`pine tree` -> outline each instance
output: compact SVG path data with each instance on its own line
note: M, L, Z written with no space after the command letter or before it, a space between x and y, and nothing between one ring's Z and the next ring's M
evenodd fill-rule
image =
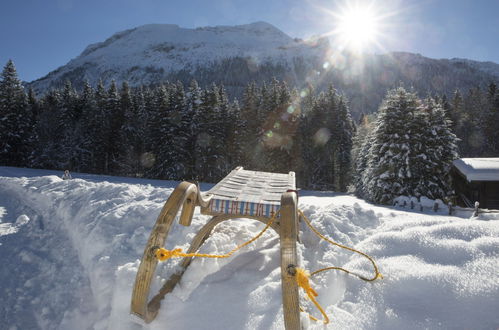
M296 165L293 162L297 157L296 153L298 149L296 149L294 144L296 131L298 126L298 113L292 110L296 106L291 97L291 92L286 84L283 82L272 87L273 97L271 100L273 104L273 108L272 112L268 114L266 123L264 126L266 132L263 138L264 145L266 148L266 153L268 161L268 170L273 172L286 173L294 169Z
M71 82L67 81L64 86L61 96L61 101L58 119L59 123L58 126L62 133L62 138L59 142L61 147L60 148L61 165L65 169L79 170L79 161L78 157L79 147L79 139L81 136L78 127L79 115L78 102L79 102L77 93L72 86Z
M208 138L208 142L202 145L198 144L207 153L205 157L206 161L203 172L205 173L207 182L215 182L220 179L220 176L223 170L221 168L225 152L223 139L224 135L224 119L221 110L221 102L220 98L219 87L214 84L211 87L204 95L203 102L203 118L209 117L208 125L201 125L200 128Z
M95 93L96 112L92 122L92 126L94 133L93 140L94 138L94 145L92 151L94 163L92 167L98 173L107 173L109 160L107 148L108 146L109 137L108 133L110 129L110 115L108 114L107 93L104 87L102 80L100 80L97 86Z
M331 167L329 147L332 131L328 125L330 122L328 114L328 101L325 93L320 93L316 98L311 112L307 116L303 128L305 136L303 140L304 146L302 149L304 152L303 157L307 162L306 166L309 178L309 187L316 189L330 189L332 184L331 175L332 169Z
M60 91L56 89L52 89L41 99L41 109L34 128L36 133L37 139L35 146L34 155L33 166L37 167L50 169L53 168L60 169L64 167L61 161L61 141L63 137L63 132L59 126L58 128L59 122L53 119L59 118L59 113L61 101Z
M120 111L123 117L121 127L118 132L119 136L119 159L118 163L119 167L119 174L130 176L135 176L138 172L138 164L140 163L139 138L139 125L137 113L135 111L136 109L133 103L131 91L128 82L124 81L119 92L120 96L119 103L120 107Z
M0 154L1 164L11 166L21 166L25 164L29 156L29 151L28 146L25 142L27 138L31 135L30 116L28 112L27 98L20 80L18 78L16 70L13 62L9 59L3 70L0 79Z
M190 137L190 121L189 114L186 108L186 100L184 87L181 82L177 82L174 89L170 94L169 114L171 129L171 149L167 151L169 156L166 157L173 162L171 169L170 167L167 178L179 180L187 179L189 174L189 164L191 156L186 149L186 146Z
M484 155L490 157L495 157L499 156L499 91L495 83L491 82L489 85L487 94L486 99L486 107L484 112L483 129L486 142L486 152L484 152Z
M419 196L425 196L433 199L449 197L452 193L449 175L452 161L458 157L457 148L457 139L451 130L451 122L447 119L443 108L434 100L429 98L420 106L419 113L419 117L421 121L422 135L422 144L418 154L419 160L418 164L420 169L418 173L419 180L414 195Z
M353 184L355 188L355 194L359 197L363 198L367 198L368 194L366 185L365 184L366 179L365 172L368 165L369 153L373 138L373 130L372 123L371 125L365 116L364 118L359 126L354 144L353 155L355 170L355 174L353 178Z
M199 119L201 106L202 102L201 97L201 90L196 80L192 80L190 84L186 98L186 103L185 112L183 115L183 119L185 122L184 126L185 141L186 169L185 177L192 179L197 177L196 166L196 160L195 156L197 139L199 132Z
M355 130L355 126L352 120L348 106L342 96L340 96L337 107L338 110L335 125L335 140L336 144L334 152L334 165L335 169L334 174L334 185L336 191L346 192L351 179L351 167L352 165L351 152L353 144L353 137Z
M98 134L98 129L96 119L98 116L98 111L95 99L95 94L93 89L90 85L88 81L84 81L83 91L80 99L81 109L81 119L80 117L81 133L80 155L79 166L81 171L93 173L95 170L93 166L96 162L94 152L94 147L96 143L96 137Z
M417 169L416 149L415 144L421 139L415 126L415 118L419 101L415 94L408 92L403 88L399 87L388 92L378 112L378 116L373 133L366 169L363 176L363 184L369 200L377 203L388 204L392 202L394 198L400 195L413 195L417 179L413 172Z
M242 139L243 133L245 129L245 122L242 118L242 114L237 100L233 100L235 101L230 105L230 109L228 115L228 122L231 123L229 130L227 141L228 141L228 146L227 148L229 156L227 170L233 169L243 164L245 150L244 149L244 145Z
M146 169L151 167L152 163L152 158L150 153L146 153L146 141L147 133L146 135L148 119L148 113L146 110L146 99L143 87L138 87L133 94L133 98L134 112L136 114L137 126L137 144L136 148L137 148L138 157L135 171L137 176L143 176Z
M120 167L120 146L119 142L120 136L120 130L124 121L124 113L122 112L119 93L115 82L113 79L107 92L106 109L106 116L108 117L109 129L106 140L106 152L107 166L106 173L119 173Z
M29 124L28 125L30 128L26 138L25 143L27 146L27 156L24 163L26 165L33 166L35 161L35 151L38 139L38 133L35 128L38 119L41 111L41 105L33 89L29 88L27 97L28 117Z
M259 101L260 97L258 89L255 83L253 82L247 85L243 94L241 112L241 122L243 130L242 133L242 140L244 152L241 166L248 168L253 168L253 160L256 159L259 151L259 136L260 132L259 111Z

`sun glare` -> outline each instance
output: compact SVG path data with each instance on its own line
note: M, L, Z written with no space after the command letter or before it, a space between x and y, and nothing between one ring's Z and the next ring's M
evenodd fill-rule
M380 22L383 19L377 11L373 3L358 3L346 2L346 6L335 11L328 11L334 20L335 29L330 33L336 40L342 48L358 51L363 51L374 46L379 45L379 38L381 34Z
M350 8L349 10L342 14L339 20L338 33L341 39L346 43L357 49L361 49L373 42L377 34L377 25L374 13L368 8Z

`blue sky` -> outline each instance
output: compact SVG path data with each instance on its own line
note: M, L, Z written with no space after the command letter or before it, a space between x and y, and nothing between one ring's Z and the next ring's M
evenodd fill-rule
M335 18L330 12L337 12L345 7L346 0L234 0L65 0L0 0L0 64L2 68L9 58L15 62L20 79L29 81L39 78L76 57L91 43L102 41L119 31L149 23L168 23L190 28L202 26L243 24L259 21L267 21L291 36L303 38L327 33L334 28ZM380 47L370 50L375 52L396 51L416 52L431 58L449 58L458 57L499 63L499 0L352 0L372 3L378 14L383 16L383 35L378 41Z

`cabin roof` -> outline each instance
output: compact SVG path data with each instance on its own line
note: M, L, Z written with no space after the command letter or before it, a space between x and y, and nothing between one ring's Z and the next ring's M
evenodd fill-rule
M453 161L453 165L469 182L474 181L499 181L499 158L462 158Z

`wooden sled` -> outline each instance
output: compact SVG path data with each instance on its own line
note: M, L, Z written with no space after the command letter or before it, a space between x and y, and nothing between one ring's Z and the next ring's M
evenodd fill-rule
M297 263L296 243L298 235L298 222L297 199L294 173L285 174L251 171L239 167L234 170L207 193L203 194L197 185L189 182L181 182L171 194L160 213L146 245L136 278L131 301L131 314L139 318L146 323L153 321L157 315L164 296L172 291L191 262L192 257L183 258L180 271L170 276L158 293L148 301L151 283L158 263L155 252L158 248L163 247L174 220L182 206L179 223L188 227L191 223L195 207L200 206L202 214L214 216L200 230L193 239L187 253L197 252L216 225L226 220L237 218L255 219L267 224L279 209L281 215L270 225L280 237L282 294L285 328L289 330L300 329L300 313L298 295L298 287L295 279Z

